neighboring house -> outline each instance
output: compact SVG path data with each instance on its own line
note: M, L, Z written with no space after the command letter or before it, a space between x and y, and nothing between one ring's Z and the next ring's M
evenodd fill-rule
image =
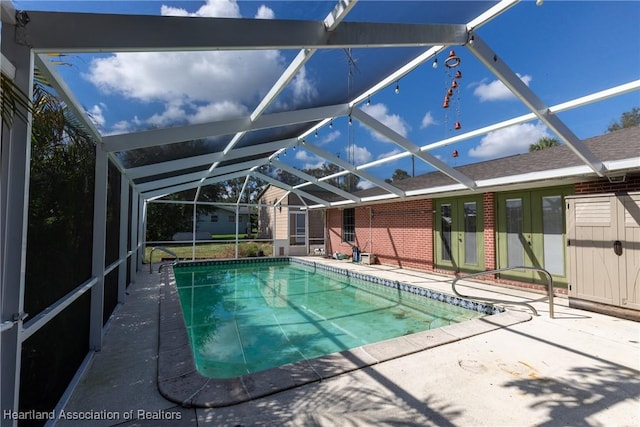
M231 206L219 206L199 212L196 227L197 233L208 233L209 235L232 234L236 234L236 208ZM239 234L248 234L252 233L249 208L245 206L240 206L238 214L238 225L237 230Z
M352 246L358 246L362 252L374 254L379 263L449 274L484 271L523 265L542 267L549 271L559 292L569 293L570 305L616 313L623 316L640 317L640 127L633 127L582 141L610 172L609 178L597 176L565 145L525 154L467 165L455 168L474 180L482 189L451 190L456 182L438 171L392 183L407 194L406 198L349 208L333 208L326 211L327 234L326 251L352 254ZM483 277L500 282L541 289L547 281L542 273L521 269ZM354 193L363 198L384 193L378 187Z
M304 255L320 251L324 252L324 233L325 227L324 210L306 210L304 201L294 193L289 193L285 190L268 184L257 198L259 206L258 217L258 238L274 239L274 256ZM309 205L315 202L308 202Z

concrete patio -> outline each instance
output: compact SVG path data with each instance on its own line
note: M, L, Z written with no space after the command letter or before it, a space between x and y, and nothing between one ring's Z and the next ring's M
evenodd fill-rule
M247 402L223 408L183 408L163 398L157 388L159 293L160 274L145 269L138 274L125 303L116 313L106 334L102 351L96 354L64 409L67 415L100 418L93 420L58 420L56 426L281 426L394 425L413 426L640 426L640 323L569 308L566 298L555 297L555 318L549 318L546 295L467 281L461 291L465 293L530 302L540 312L532 320L474 336ZM341 268L350 268L451 294L450 278L378 265L370 266L317 258L317 262L340 263ZM527 311L524 307L508 306L508 310Z

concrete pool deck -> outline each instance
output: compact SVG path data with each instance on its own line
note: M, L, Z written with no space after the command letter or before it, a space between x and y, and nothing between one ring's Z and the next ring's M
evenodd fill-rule
M549 319L546 295L474 282L464 282L463 293L530 302L540 313L532 319L428 349L228 407L216 408L184 408L163 398L158 389L159 274L144 269L136 275L137 282L129 287L127 299L114 316L105 337L102 351L96 354L64 409L69 414L89 413L100 420L58 420L57 426L251 426L255 425L328 426L344 425L487 426L579 425L640 426L640 323L570 308L565 297L555 297L555 319ZM451 294L451 278L385 266L368 266L313 257L316 262L334 263L339 266ZM519 316L529 312L521 306L507 306L508 310Z

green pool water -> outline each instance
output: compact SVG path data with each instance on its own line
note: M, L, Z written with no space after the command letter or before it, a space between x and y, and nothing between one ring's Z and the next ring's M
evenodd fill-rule
M284 263L279 264L240 266L207 266L175 268L175 277L197 368L202 375L213 378L230 378L385 340L467 320L484 314L410 293L301 265Z

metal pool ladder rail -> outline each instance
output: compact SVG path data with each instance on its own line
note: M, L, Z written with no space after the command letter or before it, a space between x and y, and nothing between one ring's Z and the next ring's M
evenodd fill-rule
M179 257L172 251L164 247L159 246L157 247L153 247L150 253L149 266L150 264L150 273L154 272L153 271L153 264L152 260L154 251L158 250L166 253L174 257L176 259L175 260L172 265L176 265L179 261ZM159 272L161 270L162 266L162 264L159 268Z
M553 300L554 296L553 287L553 280L551 274L543 268L531 266L513 266L515 267L510 267L493 270L491 270L459 276L454 279L452 283L452 291L459 297L492 302L513 304L525 306L531 310L537 316L538 314L535 308L528 303L480 297L476 297L460 294L455 287L456 283L460 280L482 275L493 274L511 270L521 269L525 269L539 271L543 273L547 276L548 282L549 317L554 319L554 309Z

